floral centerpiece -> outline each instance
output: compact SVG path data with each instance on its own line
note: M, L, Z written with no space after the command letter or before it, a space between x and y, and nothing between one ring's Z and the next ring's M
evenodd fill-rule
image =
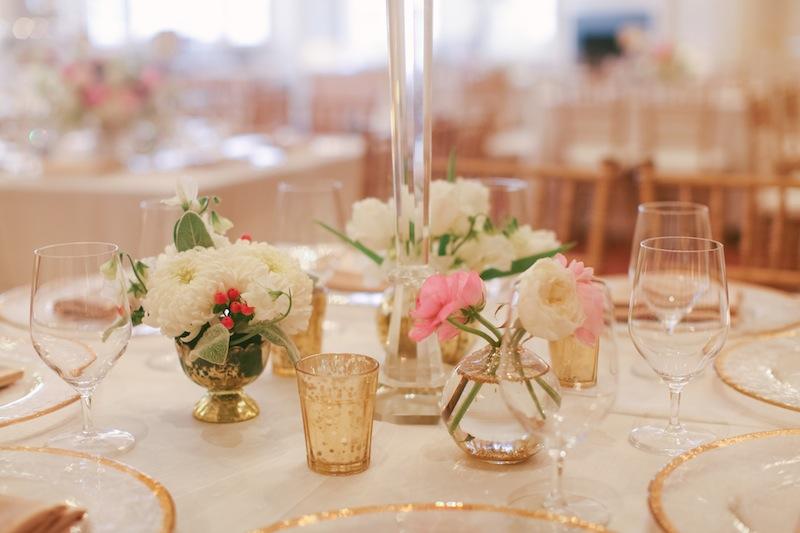
M489 189L479 181L455 177L454 164L450 164L447 179L431 181L430 265L435 271L444 273L466 270L478 272L483 281L515 275L524 271L538 260L569 249L571 244L562 244L551 230L536 230L512 217L500 226L494 224L489 216L491 210ZM396 254L395 237L396 218L394 200L382 201L375 198L366 198L355 203L344 232L326 225L322 225L369 259L386 275L394 267ZM465 354L471 343L470 335L456 335L450 341L440 342L444 362L455 363ZM381 341L385 341L392 307L391 294L387 296L378 313L378 330ZM421 241L411 227L409 241L401 244L407 248L420 246ZM405 333L410 329L410 321L406 321Z
M297 360L297 351L289 335L304 330L311 314L312 281L301 269L297 261L269 244L254 241L246 234L232 242L224 235L233 225L210 207L220 200L207 197L198 198L196 185L179 182L177 195L164 203L181 206L183 213L174 226L174 242L158 257L135 262L129 258L134 277L130 285L134 324L141 323L160 329L163 334L174 338L184 371L194 381L209 389L209 394L198 403L194 415L201 420L219 422L246 420L259 413L255 402L243 393L241 387L257 378L264 369L271 343L284 347L293 361Z
M518 301L514 309L509 306L505 332L482 315L486 302L484 283L476 272L457 272L447 275L433 275L424 282L413 313L414 326L410 334L411 339L418 342L435 333L443 342L462 331L483 339L487 345L461 361L445 387L441 404L443 421L456 443L470 455L489 462L510 463L523 461L539 450L541 441L519 424L502 399L501 394L525 396L542 422L560 404L559 383L564 377L560 371L565 367L553 361L554 369L523 345L529 338L538 337L555 343L573 339L588 347L595 347L603 327L603 292L592 283L593 270L574 260L570 263L559 253L555 258L545 258L538 261L521 275L518 286ZM482 420L492 420L492 425L481 424Z

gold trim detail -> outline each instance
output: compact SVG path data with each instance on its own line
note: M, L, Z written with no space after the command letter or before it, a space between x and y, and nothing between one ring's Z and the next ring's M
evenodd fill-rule
M78 401L80 397L76 394L68 399L35 412L21 417L13 418L6 420L0 422L0 428L2 428L19 423L25 422L34 419L41 417L61 409Z
M158 481L126 464L112 460L108 458L65 449L18 446L0 446L0 451L40 453L84 459L109 467L129 475L146 486L155 496L163 512L161 533L172 533L175 528L175 507L174 502L168 490Z
M794 435L800 435L800 428L790 428L744 434L711 442L688 451L674 459L659 471L651 481L648 488L648 504L652 515L662 530L667 533L680 533L669 519L664 509L662 500L664 484L671 473L685 463L695 458L702 453L712 450L722 448L742 442L769 438L777 436Z
M310 514L277 522L254 531L250 533L271 533L314 524L325 521L330 521L358 516L388 512L401 513L433 511L446 511L450 512L467 511L477 511L492 512L524 518L530 518L546 522L552 522L577 528L587 531L606 533L611 531L602 526L583 521L577 518L558 515L543 511L535 511L485 504L474 504L458 502L446 502L439 501L431 503L421 503L389 504L341 509Z
M714 363L714 369L722 381L731 388L744 395L763 402L790 410L800 412L800 406L789 404L762 396L738 383L731 375L727 373L723 367L724 362L732 351L740 347L752 344L760 340L767 340L775 338L788 338L800 336L800 330L787 331L766 333L750 337L742 340L725 349L716 359Z

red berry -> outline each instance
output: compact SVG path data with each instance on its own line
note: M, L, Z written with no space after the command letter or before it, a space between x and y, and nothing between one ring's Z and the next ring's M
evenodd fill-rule
M252 237L249 233L245 233L240 236L240 240L252 241Z
M227 292L227 297L232 301L236 300L239 298L240 294L238 290L234 288L230 288Z
M222 292L216 292L214 296L214 300L215 304L226 304L228 301L226 294Z
M229 330L233 328L234 327L234 323L233 319L229 316L226 316L220 319L220 323Z
M239 301L235 301L230 304L230 309L231 313L240 313L242 309L242 305Z
M254 308L250 306L245 303L246 304L242 304L241 309L241 314L248 316L252 315L254 311Z

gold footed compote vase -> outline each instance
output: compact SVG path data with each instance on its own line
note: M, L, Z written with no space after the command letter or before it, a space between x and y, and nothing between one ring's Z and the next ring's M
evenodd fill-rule
M255 381L261 374L266 366L272 345L268 342L260 340L243 345L231 346L224 362L217 364L191 355L191 347L181 342L176 342L176 346L183 371L193 382L207 389L207 393L195 405L193 416L199 420L212 423L231 423L249 420L257 416L260 411L256 402L244 392L243 387Z

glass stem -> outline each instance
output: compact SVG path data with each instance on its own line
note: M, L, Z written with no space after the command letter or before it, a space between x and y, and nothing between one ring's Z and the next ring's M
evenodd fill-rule
M556 451L556 458L554 466L553 475L550 494L547 496L546 507L553 510L564 509L567 504L563 489L563 475L566 452L563 440L560 436L557 436L558 444Z
M679 420L681 388L676 388L670 387L670 414L669 423L667 427L667 431L672 432L679 432L683 430L683 428Z
M81 400L82 424L82 433L90 433L94 431L91 414L91 404L92 400L90 392L80 392Z

